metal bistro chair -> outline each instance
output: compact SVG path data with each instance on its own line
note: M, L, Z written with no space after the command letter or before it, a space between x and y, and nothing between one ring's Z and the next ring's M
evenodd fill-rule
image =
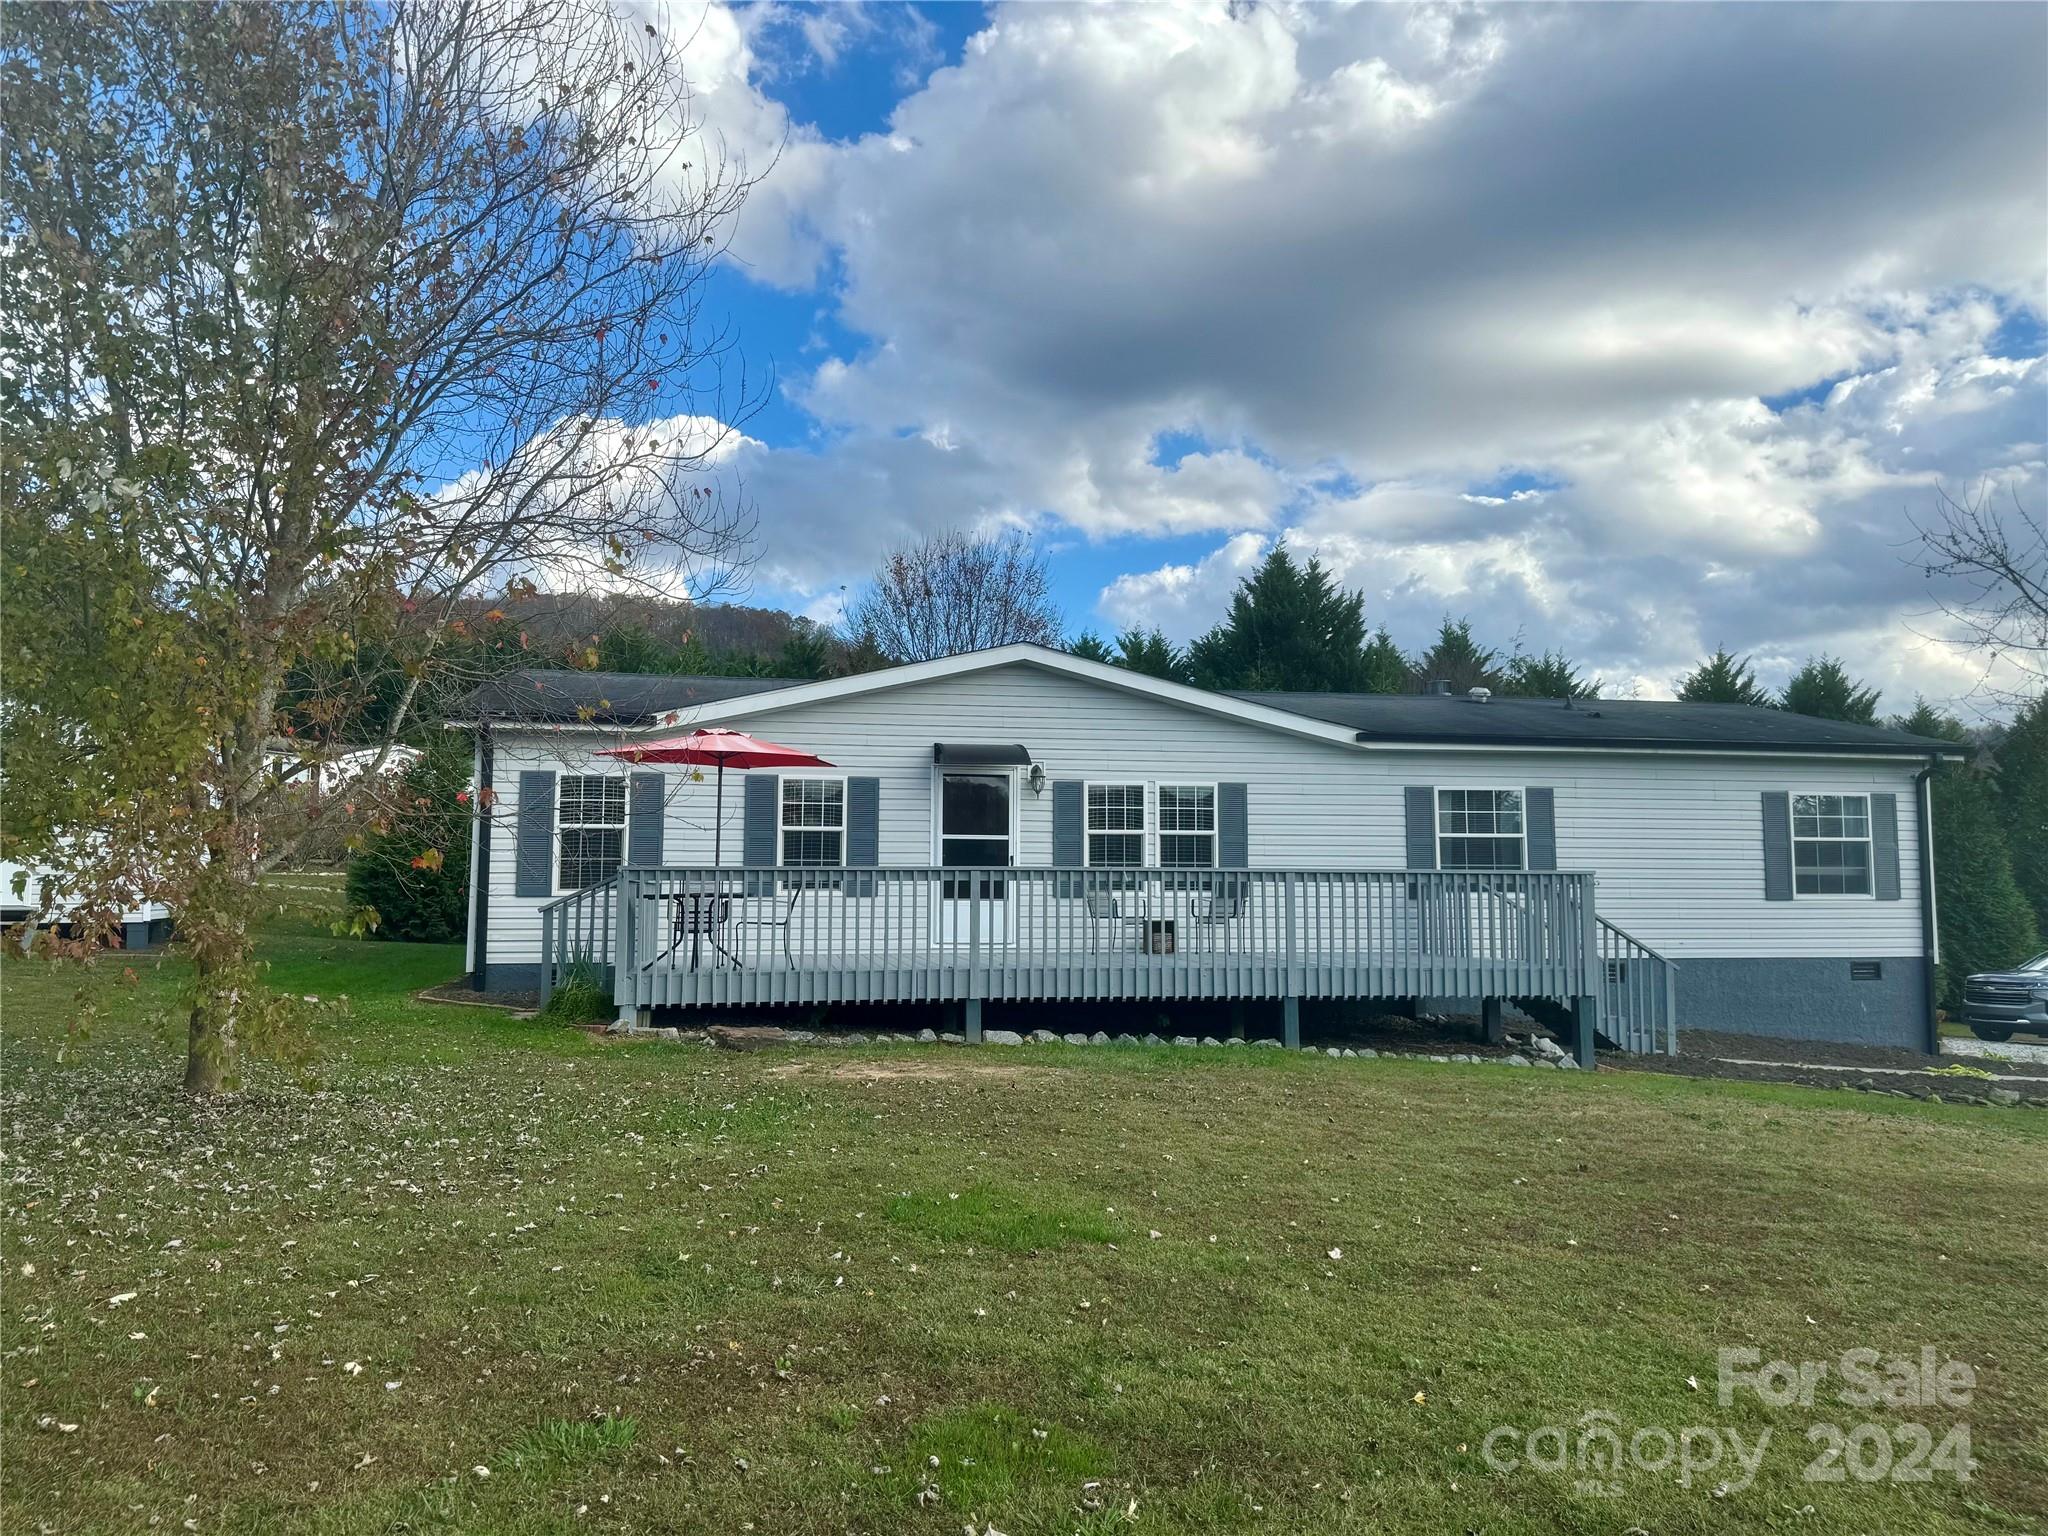
M738 926L780 929L786 966L793 971L794 961L791 946L791 937L796 909L805 891L812 888L814 882L807 878L791 878L786 871L782 878L787 884L779 893L772 884L756 898L765 901L770 916L746 916L739 919Z
M714 956L723 955L737 968L742 962L722 937L732 921L732 896L724 893L683 891L672 897L671 943L668 953L671 958L678 956L687 938L690 950L689 969L694 971L700 968L703 944L708 940Z
M1246 883L1240 878L1225 876L1210 880L1206 890L1197 893L1190 905L1190 918L1193 923L1206 928L1220 928L1236 921L1244 915L1248 902Z
M1124 913L1118 893L1110 889L1090 885L1083 893L1083 905L1086 915L1093 920L1099 930L1106 926L1110 931L1113 948L1117 929L1124 929L1134 936L1142 936L1144 920L1142 916Z

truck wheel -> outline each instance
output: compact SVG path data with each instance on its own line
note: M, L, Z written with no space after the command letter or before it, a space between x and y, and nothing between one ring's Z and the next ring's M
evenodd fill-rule
M1969 1027L1978 1038L1992 1042L2005 1042L2010 1040L2014 1031L2009 1028L2001 1029L1986 1025L1972 1024Z

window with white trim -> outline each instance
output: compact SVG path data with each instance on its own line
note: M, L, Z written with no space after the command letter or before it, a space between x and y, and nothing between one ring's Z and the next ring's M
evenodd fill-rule
M845 831L845 781L838 779L785 777L780 782L779 848L778 863L785 866L839 867L844 865Z
M568 891L599 884L616 874L623 861L627 805L626 778L622 775L564 775L558 780L557 801L558 852L557 890Z
M1145 863L1146 808L1144 783L1089 783L1086 787L1086 829L1085 864L1090 867L1139 867Z
M1437 794L1438 868L1446 870L1522 870L1527 867L1524 795L1521 789L1439 788Z
M1797 895L1869 895L1873 892L1869 798L1864 794L1795 794L1791 802L1794 890Z
M1216 812L1216 787L1212 784L1190 785L1161 784L1158 789L1159 865L1163 868L1214 868L1217 863Z

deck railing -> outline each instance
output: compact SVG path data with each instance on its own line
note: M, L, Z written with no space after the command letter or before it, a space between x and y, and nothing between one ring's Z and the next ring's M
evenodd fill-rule
M1598 920L1598 943L1601 966L1600 1030L1623 1049L1637 1052L1675 1054L1677 1049L1676 1006L1676 964L1616 925L1603 918Z
M615 997L622 1009L670 1005L956 1000L1578 996L1596 993L1598 975L1592 876L1583 873L902 867L858 868L625 868L614 891ZM548 953L566 955L591 921L582 902L556 916Z
M578 889L548 903L540 909L540 1001L544 1008L555 989L570 977L580 964L591 967L599 984L604 984L612 969L614 926L618 909L618 879L617 875L600 883Z

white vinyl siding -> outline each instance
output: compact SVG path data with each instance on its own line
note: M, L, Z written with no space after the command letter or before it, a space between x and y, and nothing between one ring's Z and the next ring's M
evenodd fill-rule
M1920 763L1830 758L1433 749L1360 750L1299 737L1019 664L847 698L747 715L745 729L826 757L839 773L879 778L879 862L886 867L934 864L934 741L1023 741L1053 781L1247 784L1249 862L1255 868L1405 868L1403 785L1487 789L1513 784L1553 787L1559 870L1596 872L1600 913L1681 962L1688 956L1894 957L1920 954L1919 858L1913 775ZM1760 794L1788 789L1792 794L1897 794L1901 901L1764 900ZM521 732L499 725L489 953L494 965L538 960L537 901L512 895L518 775L523 767L576 773L621 734ZM701 781L674 776L667 805L666 856L673 865L710 863L714 782L708 772ZM1015 862L1040 867L1052 865L1052 795L1017 789ZM729 862L740 844L742 794L726 784L724 845ZM709 710L660 729L667 734L716 721Z
M557 787L557 892L566 892L605 881L616 873L623 861L627 798L625 776L606 774L562 775Z

